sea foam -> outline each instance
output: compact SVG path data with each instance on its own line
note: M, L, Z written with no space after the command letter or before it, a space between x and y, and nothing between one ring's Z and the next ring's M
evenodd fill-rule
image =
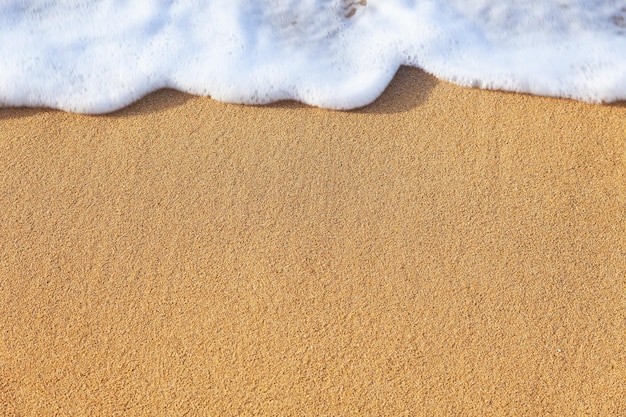
M255 104L291 99L322 107L345 110L366 105L382 93L401 64L419 67L441 79L462 85L576 99L596 103L626 100L626 2L609 0L150 0L3 0L0 4L0 106L43 106L83 113L102 113L116 110L157 89L167 87L228 102Z

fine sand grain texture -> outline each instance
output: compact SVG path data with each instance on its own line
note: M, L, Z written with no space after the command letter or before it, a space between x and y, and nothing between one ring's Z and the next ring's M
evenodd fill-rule
M262 107L229 105L168 90L158 92L115 114L95 117L41 109L0 109L0 416L80 416L626 416L626 107L622 104L599 106L564 100L467 89L440 82L418 70L402 68L387 92L374 104L358 111L336 112L286 102Z

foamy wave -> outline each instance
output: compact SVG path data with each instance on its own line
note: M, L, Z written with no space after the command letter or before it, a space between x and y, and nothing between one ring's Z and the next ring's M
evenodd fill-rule
M571 98L591 102L608 102L626 99L626 3L610 0L450 0L443 2L432 0L113 0L5 0L0 3L0 104L7 106L43 106L84 113L102 113L118 109L159 88L168 87L229 102L257 104L290 98L326 108L349 109L369 104L383 91L400 65L418 66L442 79L462 85Z

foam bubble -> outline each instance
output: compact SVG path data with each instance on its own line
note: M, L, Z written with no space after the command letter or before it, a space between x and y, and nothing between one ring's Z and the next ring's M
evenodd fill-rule
M241 0L83 0L4 0L0 5L0 102L4 106L43 106L84 113L102 113L118 109L159 88L168 87L229 102L258 104L289 98L318 106L337 109L358 108L373 101L385 88L400 65L418 66L442 79L463 85L569 98L596 103L626 100L626 5L612 0L447 0Z

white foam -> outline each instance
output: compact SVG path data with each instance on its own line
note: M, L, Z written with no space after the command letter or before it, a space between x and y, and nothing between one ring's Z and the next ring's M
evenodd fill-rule
M75 112L100 113L119 109L153 90L168 87L229 102L257 104L290 98L321 107L345 109L367 105L383 91L400 65L418 66L440 78L457 84L569 98L596 103L626 100L626 3L613 0L388 0L369 0L365 3L340 0L15 0L0 1L0 104L7 106L47 106Z

